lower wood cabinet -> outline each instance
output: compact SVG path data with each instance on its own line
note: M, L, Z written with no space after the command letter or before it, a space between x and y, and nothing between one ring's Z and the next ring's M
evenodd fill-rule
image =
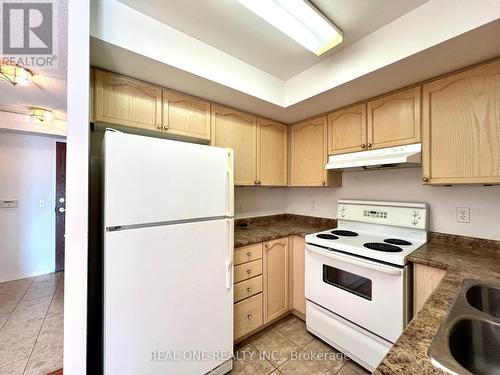
M290 279L291 291L291 308L304 315L305 317L306 311L305 284L305 239L301 236L293 236L290 241L291 245L291 260L290 264L291 274Z
M260 327L263 324L262 293L256 295L234 304L234 339L236 340Z
M446 270L441 269L420 264L414 262L413 267L413 315L416 315L422 308L426 301L440 282L446 273Z
M288 238L283 238L264 243L263 253L264 297L264 323L269 322L287 312L289 308L288 287L288 271L289 267L288 258Z

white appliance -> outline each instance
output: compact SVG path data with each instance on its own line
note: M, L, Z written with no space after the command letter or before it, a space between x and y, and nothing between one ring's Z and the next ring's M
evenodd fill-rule
M352 170L389 169L393 168L414 167L421 165L421 143L408 145L364 151L329 156L325 169L347 170Z
M427 242L427 205L422 203L404 203L371 201L339 200L337 212L338 228L305 236L306 246L305 267L306 321L308 330L341 351L348 354L357 362L372 372L377 367L407 325L411 315L411 269L407 264L407 256Z
M108 375L223 374L231 370L233 342L233 171L233 155L231 150L168 140L126 134L107 130L104 139L104 202L104 374Z

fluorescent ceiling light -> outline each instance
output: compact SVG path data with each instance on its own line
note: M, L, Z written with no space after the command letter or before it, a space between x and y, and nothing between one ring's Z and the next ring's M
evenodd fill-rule
M288 36L318 56L329 50L343 41L342 32L325 17L311 4L305 0L237 0L243 5Z

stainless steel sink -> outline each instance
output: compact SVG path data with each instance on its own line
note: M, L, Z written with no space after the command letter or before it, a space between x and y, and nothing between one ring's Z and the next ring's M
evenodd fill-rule
M458 294L429 349L428 354L433 364L442 369L453 374L500 375L500 320L499 316L500 304L500 286L489 285L473 280L464 280L459 289Z

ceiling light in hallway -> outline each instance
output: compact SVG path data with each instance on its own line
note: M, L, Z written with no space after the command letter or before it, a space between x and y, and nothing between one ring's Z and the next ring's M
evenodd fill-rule
M17 65L1 64L0 62L0 78L4 79L15 85L25 86L29 86L32 82L33 72L21 66Z

